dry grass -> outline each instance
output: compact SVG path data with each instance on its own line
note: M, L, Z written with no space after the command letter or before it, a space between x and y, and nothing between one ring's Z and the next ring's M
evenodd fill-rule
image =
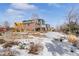
M78 40L72 45L78 48L79 50L79 40Z
M9 41L11 42L6 42L3 46L3 48L12 47L14 45L18 45L20 43L14 42L13 42Z
M75 43L77 41L77 37L74 35L70 34L69 36L68 34L68 41L71 43Z
M38 53L39 55L40 51L44 50L43 49L43 46L39 45L41 44L36 44L32 43L31 45L28 53L37 55Z
M39 33L33 33L32 35L36 37L46 37L46 35L42 34L38 32Z
M29 36L28 35L27 39L33 39L33 37Z
M6 42L4 39L0 39L0 44L2 44Z

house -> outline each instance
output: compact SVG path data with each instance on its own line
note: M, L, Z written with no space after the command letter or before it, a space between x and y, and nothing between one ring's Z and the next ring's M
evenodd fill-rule
M25 24L25 29L31 31L45 31L46 29L45 21L42 19L37 19L33 20L26 20L22 22Z
M15 23L15 27L14 31L21 32L25 31L24 30L24 24L21 22L17 22Z
M45 21L42 19L33 19L31 20L25 20L21 22L16 22L15 24L15 28L17 32L32 31L48 31L50 27L50 25L49 24L45 24Z

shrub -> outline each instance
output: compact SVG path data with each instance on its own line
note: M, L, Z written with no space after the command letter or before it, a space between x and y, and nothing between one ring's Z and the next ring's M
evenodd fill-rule
M31 43L30 48L28 53L35 54L36 55L40 53L40 51L44 50L43 49L43 45L42 47L40 44L32 44Z
M4 39L0 39L0 44L2 44L6 42Z
M25 49L26 45L27 44L22 44L18 47L21 49Z
M16 42L6 42L3 46L3 48L12 47L14 45L18 45L18 43Z
M75 43L77 41L77 37L75 35L69 34L68 37L68 41L72 43Z

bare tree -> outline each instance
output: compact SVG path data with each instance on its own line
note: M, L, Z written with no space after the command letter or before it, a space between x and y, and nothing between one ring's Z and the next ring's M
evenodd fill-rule
M78 10L76 10L72 8L68 13L67 18L69 24L73 23L72 22L76 24L77 24L77 23L79 19L79 15L77 11Z
M79 20L79 16L78 11L72 8L68 13L66 20L68 21L66 25L68 27L66 29L70 30L68 31L72 33L75 32L77 29L79 32L79 26L78 22Z
M10 25L8 21L4 21L4 27L7 28L8 31L10 27Z
M68 13L66 17L66 21L68 22L65 22L65 23L61 25L60 30L65 33L69 33L69 32L73 34L77 34L76 35L78 34L79 36L79 22L78 24L79 19L79 15L78 10L77 10L73 8L68 12Z

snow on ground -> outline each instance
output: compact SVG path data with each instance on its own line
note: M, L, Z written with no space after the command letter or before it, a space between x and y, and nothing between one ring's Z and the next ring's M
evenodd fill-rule
M66 35L62 33L54 32L49 32L45 34L47 37L52 39L53 38L57 38L64 37L65 36L66 38Z
M32 36L33 38L31 39L29 38L28 39L21 39L21 40L18 40L18 42L21 42L21 44L26 43L26 47L29 47L29 42L34 42L34 43L38 43L41 44L43 46L43 51L42 51L37 55L36 56L39 56L40 55L40 56L79 56L79 49L77 49L76 47L72 46L72 44L67 41L67 38L66 38L67 36L65 34L62 33L58 33L58 32L48 32L48 33L45 33L46 37L34 37L34 36ZM18 51L21 54L18 54L19 56L35 56L35 55L32 54L28 54L28 50L25 49L19 49L19 47L18 46L14 46L10 49ZM60 38L63 38L63 41L61 43ZM3 48L0 48L0 50ZM64 36L65 38L63 38Z
M67 36L61 33L53 32L48 32L50 33L46 33L46 34L48 38L48 39L45 43L45 45L48 50L48 52L49 52L53 53L51 54L55 56L58 55L62 56L63 55L69 55L67 56L71 55L72 56L79 55L78 51L79 53L79 51L76 47L72 46L72 44L68 42L66 38L63 38L65 39L61 42L58 40L54 40L57 39L58 39L62 37L67 37ZM49 40L49 38L50 38L50 39ZM49 43L49 41L50 41L50 42ZM74 52L71 52L72 51Z

